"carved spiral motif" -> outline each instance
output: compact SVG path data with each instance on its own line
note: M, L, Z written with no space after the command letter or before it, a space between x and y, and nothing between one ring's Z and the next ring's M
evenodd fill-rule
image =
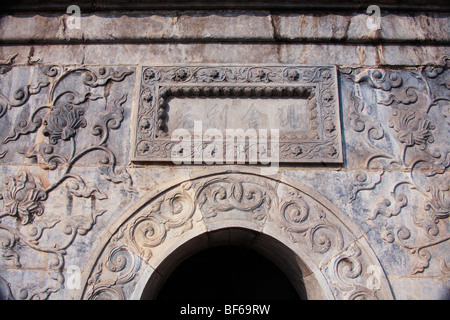
M132 228L132 237L131 237L138 247L142 247L147 248L155 247L162 243L166 236L166 230L162 220L152 216L139 219L135 222Z
M370 300L377 299L376 292L380 289L376 286L372 289L365 286L367 284L361 285L360 280L363 273L363 264L360 258L362 251L357 245L353 244L349 248L332 259L331 268L332 273L331 277L334 284L338 290L336 293L343 296L347 299L352 300Z
M181 225L185 223L187 219L191 217L194 211L194 205L192 199L184 192L177 192L169 198L168 205L169 203L169 209L168 224L172 227L176 227Z
M312 207L308 203L305 198L295 191L291 191L292 198L288 201L283 203L280 209L280 215L284 226L282 227L289 235L294 242L303 242L306 238L310 248L313 252L322 254L329 251L332 246L338 250L342 249L343 243L343 237L341 232L337 226L328 222L326 218L326 214L320 208Z
M327 252L333 245L339 249L341 249L343 244L342 234L336 226L320 223L313 227L310 232L310 241L312 245L313 252L323 253Z
M338 271L337 271L340 275L349 279L354 279L358 277L361 273L362 272L362 268L361 263L357 257L357 256L352 255L354 256L347 256L338 261L339 262L337 266Z
M281 215L283 219L288 225L290 230L297 232L305 232L309 227L302 224L308 219L310 209L308 204L301 198L297 198L297 199L289 201L283 204L281 208Z
M107 269L113 272L120 272L124 270L130 257L130 255L127 250L122 247L114 247L110 252L106 262L105 265Z
M444 67L438 66L429 66L424 68L423 72L427 77L431 78L435 78L442 73L445 69Z
M374 291L362 286L355 286L355 290L348 296L348 300L377 300L377 298Z

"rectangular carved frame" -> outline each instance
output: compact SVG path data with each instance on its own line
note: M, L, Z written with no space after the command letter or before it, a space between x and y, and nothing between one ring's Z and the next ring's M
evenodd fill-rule
M279 148L279 163L343 163L337 76L336 66L215 66L156 66L142 67L138 108L135 120L135 134L131 159L136 162L170 162L172 149L178 142L171 140L167 133L167 120L169 100L176 97L201 98L264 98L271 99L294 98L306 99L309 111L309 126L314 132L308 134L303 138L292 138L292 134L287 136L280 133Z

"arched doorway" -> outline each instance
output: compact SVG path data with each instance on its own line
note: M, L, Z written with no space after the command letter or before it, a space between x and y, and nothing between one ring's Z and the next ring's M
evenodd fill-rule
M235 245L253 249L276 264L289 279L300 297L310 299L393 299L389 284L374 252L357 226L331 202L314 190L282 174L274 177L263 176L249 169L223 170L213 168L208 171L184 177L148 194L124 212L120 220L110 227L111 232L104 243L98 245L83 277L85 286L81 294L81 299L128 299L155 298L169 276L182 261L205 249L221 245Z
M157 295L155 300L223 300L238 299L249 300L253 299L264 300L291 300L300 298L294 287L283 272L272 262L253 250L236 246L219 246L212 248L206 249L190 257L181 263L168 278Z
M149 277L142 294L139 298L144 300L157 299L182 299L183 294L190 300L197 294L198 299L243 299L247 300L256 299L321 299L325 298L324 294L312 273L306 265L298 259L296 253L274 238L253 230L237 227L233 227L212 231L195 237L180 246L164 259ZM205 291L209 290L208 294L202 290L202 284Z

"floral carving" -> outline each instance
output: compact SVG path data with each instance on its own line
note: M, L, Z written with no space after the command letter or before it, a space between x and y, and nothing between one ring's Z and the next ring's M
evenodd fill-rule
M0 254L4 259L4 263L27 269L42 269L47 278L43 286L39 281L16 284L10 287L11 299L46 299L52 294L64 288L66 280L64 275L65 255L77 236L84 236L92 230L98 220L106 211L97 209L95 204L97 200L105 201L109 196L97 187L88 184L74 169L74 165L87 154L98 152L100 174L105 180L122 184L127 191L136 192L132 185L131 177L125 169L117 166L115 154L108 145L111 131L119 129L124 118L125 110L122 105L128 100L125 94L109 101L110 89L114 82L123 81L132 71L117 71L114 67L103 68L48 66L41 66L41 76L52 78L52 81L40 82L36 85L27 85L16 91L13 100L0 93L0 121L8 110L27 106L28 114L11 124L9 133L3 140L3 146L20 140L22 136L37 135L36 144L19 153L39 164L33 166L35 170L54 170L49 179L42 184L37 174L33 175L26 171L20 171L17 175L7 177L0 193L0 199L3 203L3 210L0 214ZM77 214L73 212L49 212L49 207L44 204L61 185L66 188L61 190L68 195L68 201L76 197L90 202L90 210ZM30 97L39 93L48 86L47 103L39 106L29 105ZM105 101L103 110L87 118L87 102L100 101ZM23 250L32 250L36 255L32 261L28 260L28 255L22 256ZM92 135L91 141L82 141L78 135ZM104 87L103 95L98 94L97 87ZM67 88L67 85L79 84L75 88ZM0 152L0 158L4 157L7 152ZM64 82L69 78L73 82ZM89 126L91 131L83 129ZM36 267L33 263L42 264Z
M75 107L69 104L61 106L56 106L52 109L47 117L44 121L44 125L47 127L43 131L44 136L49 136L50 143L55 144L61 139L66 141L75 136L77 129L81 127L86 127L87 123L83 116L84 114L84 109L81 107Z
M442 65L421 67L416 71L364 70L354 75L346 72L356 85L351 91L350 98L353 104L348 113L350 124L354 131L364 135L366 144L370 151L365 163L365 169L377 169L369 180L367 172L361 172L363 179L352 182L352 195L350 202L354 201L361 190L370 190L381 183L387 169L397 168L406 173L398 180L393 182L394 186L389 196L381 198L367 220L374 221L380 218L393 219L400 214L409 213L411 223L417 230L405 226L403 222L398 225L388 225L383 232L382 239L389 243L396 243L410 252L413 264L411 274L423 273L429 266L433 255L428 248L442 244L450 239L447 232L449 212L448 187L448 168L450 164L450 150L445 141L448 137L448 122L441 122L441 118L445 118L449 98L446 83L448 75L449 59L444 57ZM369 113L362 96L369 97L369 89L375 89L378 114L382 114L386 108L389 115L387 129L381 121ZM397 147L401 150L400 155L392 152ZM428 241L419 240L419 235L424 235ZM388 137L393 132L394 139ZM400 187L404 188L399 192Z
M430 186L428 190L431 196L429 200L425 204L424 209L431 212L431 217L435 222L438 219L445 219L449 217L450 213L450 181L446 184L437 186Z
M435 129L434 125L427 119L423 117L418 118L415 112L405 112L400 115L398 122L398 128L394 124L394 128L397 132L399 141L409 147L416 145L420 145L423 149L427 143L433 143L434 141L433 136L431 131Z
M175 72L173 79L176 81L183 81L187 79L189 75L189 71L187 69L181 68Z
M289 69L285 72L287 72L287 78L291 81L296 81L299 77L300 75L298 71L294 69Z
M23 171L12 177L8 177L4 184L4 188L1 192L0 199L4 201L4 207L7 214L14 217L18 218L20 222L24 225L32 223L35 216L41 216L44 212L44 207L43 203L47 197L46 193L41 183L33 178L34 177L27 172Z

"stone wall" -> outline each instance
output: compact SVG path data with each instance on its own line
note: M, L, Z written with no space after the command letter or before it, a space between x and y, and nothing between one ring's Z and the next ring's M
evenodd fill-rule
M450 176L450 114L449 27L448 8L440 3L423 6L414 2L409 9L399 4L381 3L380 29L368 29L366 6L318 7L265 7L191 9L123 7L81 7L80 28L71 28L64 6L57 1L47 7L25 1L5 9L0 19L0 177L2 181L0 192L0 297L14 299L67 299L116 298L137 299L154 292L180 259L205 247L230 243L253 248L276 262L300 288L305 288L309 299L449 299L449 248ZM226 87L236 91L233 100L245 100L245 92L272 118L280 115L269 112L270 100L263 100L256 89L271 90L266 98L279 100L295 96L296 88L313 88L314 94L305 89L297 96L314 104L319 113L308 113L310 123L316 123L321 141L313 145L302 138L294 144L283 144L285 155L276 173L264 174L267 165L241 165L173 164L169 158L171 145L157 145L158 113L165 95L156 89L159 82L172 87L199 88L197 95L187 91L182 95L204 101L206 95L224 99ZM147 135L149 143L143 148L139 144ZM164 159L160 157L160 148L167 148Z

